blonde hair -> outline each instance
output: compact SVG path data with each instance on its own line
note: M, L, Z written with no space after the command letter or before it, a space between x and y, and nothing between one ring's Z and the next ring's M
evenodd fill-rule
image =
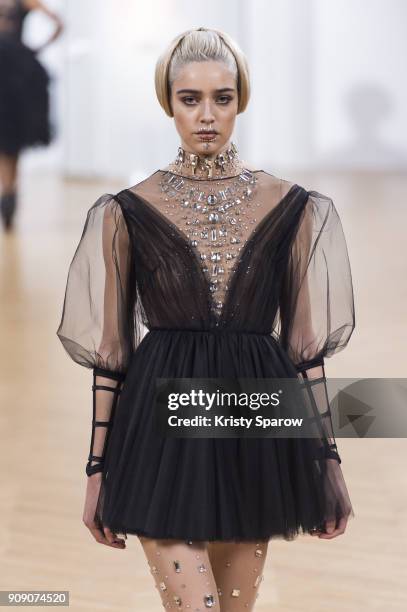
M173 117L173 112L171 106L171 92L173 83L183 66L188 63L194 61L199 62L212 60L224 62L237 79L238 104L238 114L246 109L250 96L250 77L247 59L237 44L224 32L217 30L201 27L188 30L177 36L160 56L155 66L155 88L158 101L168 116Z

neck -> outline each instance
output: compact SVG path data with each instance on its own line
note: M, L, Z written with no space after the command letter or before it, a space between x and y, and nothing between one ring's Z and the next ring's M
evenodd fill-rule
M240 173L243 168L235 143L231 143L226 149L216 154L199 154L187 151L181 145L178 149L177 157L171 165L171 171L177 174L199 178L215 178L220 177L235 176Z

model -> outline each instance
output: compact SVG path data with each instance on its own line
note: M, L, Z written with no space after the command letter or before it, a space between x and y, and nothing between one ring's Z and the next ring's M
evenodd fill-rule
M6 231L11 231L17 207L18 163L21 152L27 148L48 145L54 136L49 114L49 76L43 65L38 60L35 54L47 46L59 36L62 30L62 23L58 16L39 0L0 0L0 182L1 192L0 209L3 226ZM55 22L56 26L52 36L40 47L35 50L22 43L22 31L25 18L32 10L40 10Z
M301 532L332 539L343 532L353 511L342 473L327 400L324 360L345 347L355 325L352 284L347 249L338 212L330 198L245 163L231 139L236 117L247 108L250 90L247 61L236 43L222 31L197 28L179 35L157 61L155 79L157 97L166 114L173 118L181 141L173 162L138 183L115 194L102 194L89 210L83 232L69 269L62 317L57 334L73 361L93 370L93 427L87 468L87 492L83 520L97 541L122 549L126 542L117 534L136 534L140 539L164 607L177 609L237 611L254 609L270 538L294 539ZM318 415L320 438L197 438L158 436L154 428L154 396L157 378L230 378L303 378L313 412Z

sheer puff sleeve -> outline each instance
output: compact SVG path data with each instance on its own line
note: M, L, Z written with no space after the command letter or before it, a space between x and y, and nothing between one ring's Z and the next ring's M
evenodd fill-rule
M127 283L131 252L129 246L129 237L125 220L119 203L109 194L103 194L89 210L81 237L69 268L61 321L57 333L60 340L73 361L85 367L103 369L109 372L125 374L131 350L130 316L127 301Z
M132 350L131 309L129 305L129 276L131 268L131 251L126 222L120 205L111 194L102 194L88 211L83 231L69 268L61 321L56 334L74 363L93 369L93 410L91 443L86 472L87 476L103 471L109 433Z
M336 521L345 516L354 515L340 466L341 461L334 436L325 373L325 358L332 356L345 348L355 327L355 317L352 279L347 247L340 217L331 199L315 191L309 191L307 200L301 215L296 234L291 245L280 296L281 344L296 367L301 384L307 418L313 437L310 447L323 481L324 491L325 514L328 521Z
M355 326L354 300L350 265L344 233L339 215L331 199L315 191L310 191L289 256L280 302L281 316L281 340L290 357L299 369L304 369L313 364L322 364L325 357L330 357L341 350L347 345Z

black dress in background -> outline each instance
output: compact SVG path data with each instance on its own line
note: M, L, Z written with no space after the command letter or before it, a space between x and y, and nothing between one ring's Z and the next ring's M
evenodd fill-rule
M0 152L5 154L14 155L29 147L48 145L53 137L49 113L49 84L50 78L46 70L36 57L35 52L22 42L21 38L24 19L29 12L20 0L0 0Z
M346 244L338 213L330 197L281 180L266 171L244 171L240 176L201 180L158 170L143 181L114 195L104 194L91 207L68 273L62 317L57 334L70 357L81 366L126 376L109 441L98 509L103 524L118 532L161 538L237 541L281 537L287 540L320 527L326 519L354 516L339 462L329 456L330 449L301 438L173 438L156 436L153 425L155 378L290 378L319 365L347 345L355 324L352 283ZM321 377L312 387L318 410L329 431L324 382ZM208 231L194 219L203 210L216 210ZM171 204L180 185L190 191L182 206ZM213 192L203 201L199 189ZM224 279L220 285L214 281L213 273ZM238 256L230 256L238 241Z

